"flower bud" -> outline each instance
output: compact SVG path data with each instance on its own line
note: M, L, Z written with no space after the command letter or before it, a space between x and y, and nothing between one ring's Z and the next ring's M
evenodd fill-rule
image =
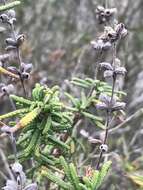
M14 90L14 86L11 84L7 85L3 84L1 84L0 89L1 87L1 91L5 94L9 94L13 92Z
M109 70L106 70L104 73L104 78L111 78L113 75L113 71Z
M9 19L8 15L4 13L5 14L1 14L0 16L0 20L1 18L2 23L8 23Z
M33 65L32 67L32 63L30 63L26 64L22 62L21 65L21 67L22 71L29 72L31 72Z
M104 152L107 152L108 150L108 146L106 144L102 144L101 146L100 144L100 150Z
M17 43L16 42L13 38L8 38L5 40L7 45L14 46L16 46Z
M21 78L25 80L30 78L30 74L26 72L24 72L21 74Z
M14 9L11 9L7 11L7 14L9 18L15 18L16 17L16 13Z
M20 34L17 38L17 46L21 46L25 40L25 35L24 34Z
M102 68L109 70L113 70L113 68L111 64L107 62L101 62L103 63L99 63L99 66Z
M11 66L7 67L7 70L15 74L19 74L19 70L15 67L14 66Z
M5 125L1 127L1 132L6 133L11 133L11 128L9 126Z
M11 170L16 174L21 174L19 173L23 172L23 167L20 163L16 162L15 163L11 165Z

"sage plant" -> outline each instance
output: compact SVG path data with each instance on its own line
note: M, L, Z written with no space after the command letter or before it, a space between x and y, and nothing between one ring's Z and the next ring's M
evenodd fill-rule
M116 49L119 41L127 35L127 31L124 24L115 22L114 17L117 11L115 8L111 8L98 6L96 12L99 23L105 25L104 30L101 36L91 42L93 49L104 53L105 51L112 50L112 58L111 62L102 62L98 64L98 68L103 70L105 79L109 78L113 80L111 86L105 82L98 80L97 76L93 79L87 77L83 79L74 77L70 83L80 89L80 98L69 92L64 92L64 99L61 95L60 86L55 86L49 87L46 83L45 85L37 83L33 89L31 97L27 97L24 81L29 78L32 67L32 63L23 63L21 56L20 48L25 40L25 35L16 33L15 29L16 13L12 8L20 3L18 0L10 4L3 0L3 4L0 8L2 12L0 16L2 23L7 25L10 29L10 36L6 40L6 49L7 53L1 56L0 72L6 76L20 81L23 88L23 96L18 96L13 93L13 86L9 82L1 84L1 92L10 99L14 110L0 116L1 138L8 136L11 141L13 149L13 154L8 157L14 162L11 166L11 170L13 174L13 179L7 180L6 185L2 188L5 190L12 190L10 189L22 190L51 189L63 189L80 190L85 189L92 190L96 190L100 188L111 166L111 161L106 161L102 163L103 154L108 151L108 144L109 128L111 128L111 121L114 115L125 108L125 103L120 100L121 92L116 87L116 83L119 77L125 75L126 69L120 65L120 61L117 57ZM87 167L81 171L78 167L78 164L74 158L74 155L79 144L78 138L75 133L79 125L87 119L94 123L97 128L101 129L105 128L105 134L103 139L88 139L92 143L97 143L100 149L99 158L97 161L96 168L93 166ZM97 110L104 110L106 115L106 120L104 124L103 118L98 115ZM27 162L30 167L25 174L22 163ZM16 62L16 66L9 65L13 58ZM92 107L96 108L96 114L91 111ZM30 178L30 184L27 179L26 174ZM18 138L14 135L18 132ZM89 137L88 134L84 133L85 136Z
M123 23L118 23L114 16L117 11L116 8L108 8L107 5L107 0L105 9L103 6L98 6L96 10L97 18L99 22L99 24L104 24L104 30L103 35L99 36L98 40L92 41L91 44L95 51L103 51L107 50L112 49L112 58L111 62L103 62L99 63L99 68L103 70L104 74L103 75L105 79L112 79L112 91L111 96L110 96L106 94L102 94L98 97L100 102L96 104L96 108L101 110L105 110L106 115L105 128L105 135L102 143L100 146L100 152L99 159L96 166L96 169L99 169L100 164L102 160L103 153L108 151L108 133L109 129L111 126L111 121L114 114L124 109L125 107L125 103L123 102L118 101L117 96L116 98L115 91L116 83L120 76L124 76L126 72L126 70L122 65L121 67L121 62L117 57L117 46L119 41L127 35L127 30L124 25Z

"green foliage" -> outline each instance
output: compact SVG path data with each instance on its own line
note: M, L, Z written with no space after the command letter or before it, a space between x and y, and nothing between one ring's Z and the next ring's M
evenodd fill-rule
M6 114L0 116L0 120L7 119L5 118L10 118L20 115L20 114L29 112L29 108L22 108L24 109L19 109L15 111L10 112Z
M126 176L132 180L132 182L141 187L142 190L143 186L143 175L140 174L136 172L137 173L131 173Z
M3 11L9 10L10 9L16 6L20 5L21 2L19 1L13 1L15 2L8 3L5 5L1 5L0 8L0 12Z
M89 190L97 190L102 185L103 181L107 174L109 169L111 166L111 162L109 161L105 162L102 167L101 170L92 170L92 175L90 176L79 176L79 175L74 164L72 163L68 164L62 155L60 158L60 162L64 172L64 180L63 180L51 173L51 171L42 170L42 175L43 175L49 179L63 189L80 190L84 190L82 189ZM67 184L67 187L64 185Z
M40 144L36 145L40 147L38 148L39 152L39 156L44 163L46 162L46 158L51 154L54 148L59 148L63 152L69 151L70 147L67 143L60 140L57 136L65 130L69 131L72 127L72 121L73 115L64 109L64 106L59 97L59 88L56 86L50 89L47 87L41 86L40 84L36 84L36 86L33 90L32 95L33 100L29 100L13 95L10 96L16 103L18 107L25 107L24 110L18 110L6 115L1 116L1 119L4 119L8 117L12 117L19 114L20 118L21 118L14 128L18 129L23 128L23 130L18 140L18 144L21 151L18 155L19 159L23 161L29 159L30 159L31 155L37 159L37 155L35 155L35 146L37 142ZM46 155L42 155L47 144L51 144L51 152L46 153ZM26 115L24 111L29 111Z
M110 169L111 162L105 162L99 171L95 170L92 171L92 176L87 176L86 175L79 176L77 168L75 164L66 162L66 157L71 163L71 156L75 151L75 145L78 141L73 134L75 118L78 113L79 117L86 118L91 121L95 123L97 127L104 128L103 121L97 114L96 109L94 113L90 112L90 108L94 108L98 100L99 95L104 91L111 94L111 88L105 83L95 80L90 79L88 78L84 80L83 79L73 78L72 83L83 88L79 97L72 96L71 93L65 93L66 97L61 98L60 93L60 89L57 85L51 88L37 84L36 85L32 92L32 96L31 100L21 97L14 95L10 95L10 97L16 104L17 110L4 115L0 115L0 120L7 118L12 118L16 116L20 119L13 128L12 126L13 131L22 130L18 138L17 145L19 151L17 155L18 158L21 162L29 160L33 158L35 162L35 166L31 170L28 175L38 175L38 179L41 175L41 178L46 177L52 182L57 184L61 189L82 190L82 189L89 190L94 190L98 189L102 185L103 181L107 174L109 167ZM12 154L9 158L13 159L14 157ZM56 171L60 174L58 175L54 172ZM118 96L122 93L117 92ZM43 167L42 172L39 172Z
M96 103L100 102L99 101L98 99L100 94L102 93L106 93L106 94L111 96L112 90L111 86L109 86L106 82L102 82L98 80L96 80L89 78L82 79L78 78L73 78L71 82L74 85L81 88L81 94L78 98L71 95L71 93L65 93L65 96L70 100L72 104L72 108L67 107L67 109L68 109L74 113L79 113L81 117L83 117L87 118L91 121L98 127L102 129L106 128L105 127L103 124L103 119L100 117L94 114L90 113L90 109L91 107L95 107ZM121 91L116 91L116 96L120 97L126 94ZM88 93L86 92L87 90L88 92Z

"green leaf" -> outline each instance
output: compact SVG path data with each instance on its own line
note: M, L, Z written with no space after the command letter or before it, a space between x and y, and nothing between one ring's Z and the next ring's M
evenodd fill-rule
M81 104L80 108L83 109L85 109L87 107L88 103L88 101L84 92L82 90L81 95Z
M94 121L95 125L100 128L103 129L105 129L106 128L104 124L99 121Z
M19 1L13 1L15 2L8 3L4 5L1 5L0 8L0 12L8 10L16 6L20 5L21 2Z
M101 186L104 180L104 179L106 176L110 167L111 167L112 162L110 161L108 161L103 164L99 174L97 185L97 189Z
M84 184L85 182L86 187L91 188L92 188L92 184L89 178L85 176L83 178Z
M62 156L60 156L60 162L64 170L65 174L69 181L73 181L72 180L70 173L70 170L68 165L64 157Z
M74 106L76 107L77 105L77 99L73 97L73 96L66 92L65 93L64 92L65 96L69 98Z
M130 173L132 174L128 174L127 177L128 177L136 184L143 188L143 175L141 175L137 173Z
M71 81L75 82L80 83L84 85L84 84L88 86L89 87L91 86L89 84L86 80L75 77L71 79L73 80Z
M59 140L55 137L51 135L48 135L48 137L49 141L55 144L55 145L61 147L59 148L64 148L69 150L70 148L67 144Z
M99 121L103 121L103 119L101 117L93 115L93 114L86 112L82 112L83 115L88 118L94 120Z
M72 162L69 166L70 170L70 172L73 182L74 186L76 190L81 190L81 187L79 185L80 181L79 180L79 175L78 177L76 169L73 163Z
M54 183L55 183L62 188L66 190L73 190L73 187L67 182L65 182L60 178L54 174L49 170L47 171L42 171L42 175L45 177L46 177Z
M14 100L16 102L28 105L31 105L33 102L31 100L25 99L25 98L14 95L10 95L10 98Z
M29 108L25 108L21 109L14 111L8 113L0 116L0 120L2 120L8 118L14 117L20 114L29 112Z
M97 170L95 170L93 174L92 181L92 189L95 190L96 190L97 184L98 183L99 171Z
M87 186L81 183L79 183L79 187L80 186L82 190L88 190L88 188L86 187Z
M45 126L42 132L43 135L48 133L49 130L52 124L52 120L50 115L49 115L46 122Z

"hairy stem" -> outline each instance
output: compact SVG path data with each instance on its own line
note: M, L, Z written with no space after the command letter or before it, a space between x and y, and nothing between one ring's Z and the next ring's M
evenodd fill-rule
M112 89L111 98L109 103L109 107L106 114L106 121L105 134L103 142L103 144L107 144L108 137L109 131L111 120L111 110L113 102L114 95L115 89L116 79L116 75L114 74L115 68L116 51L116 45L114 42L113 47L113 64L112 62L113 68L113 74L112 78L113 80L112 85ZM102 160L103 152L103 148L100 152L99 158L96 166L96 169L99 170L99 167Z
M19 64L20 72L19 77L20 75L20 80L23 90L24 96L26 97L27 96L25 87L24 82L24 81L21 76L21 65L22 61L19 47L16 47L16 51L18 63ZM9 25L11 26L11 30L13 35L14 40L16 41L16 35L15 31L14 26L13 24Z

